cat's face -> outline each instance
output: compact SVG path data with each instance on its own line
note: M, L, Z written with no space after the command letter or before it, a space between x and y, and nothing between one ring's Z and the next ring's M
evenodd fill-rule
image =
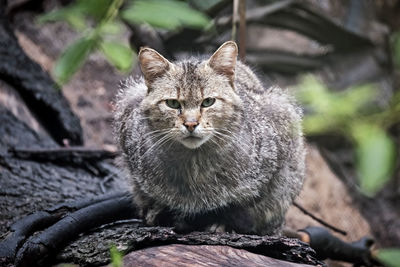
M141 65L148 88L148 93L141 105L151 129L155 133L150 135L155 137L159 143L172 143L176 141L191 149L198 148L207 142L219 146L224 139L231 138L231 131L236 127L240 116L238 110L241 106L241 100L235 92L233 87L234 69L236 61L237 49L236 45L231 42L223 45L208 61L198 62L190 60L173 64L169 62L153 50L149 49L140 52Z

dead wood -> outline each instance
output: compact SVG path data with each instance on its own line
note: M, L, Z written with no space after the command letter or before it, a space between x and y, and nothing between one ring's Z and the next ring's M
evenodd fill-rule
M44 155L53 154L57 151L62 151L54 141L38 134L20 121L7 110L0 106L0 152L0 230L3 239L7 237L12 240L0 245L0 258L10 260L22 243L36 231L45 229L52 225L63 217L74 210L93 203L89 201L80 201L74 204L65 204L65 202L83 199L92 199L96 196L119 191L124 191L126 187L118 175L113 165L104 160L100 160L95 152L95 160L90 159L89 154L82 153L85 157L81 165L71 164L66 160L64 163L47 161L43 158L39 161L26 158L22 159L14 156L10 151L15 150L15 146L32 147L28 152L37 151L41 152L48 151ZM84 166L96 161L97 166L102 166L102 171L96 174ZM30 214L32 214L14 225L8 226L13 222ZM29 153L25 155L37 155ZM56 206L52 209L48 209L52 206ZM111 155L106 153L107 157Z
M83 137L79 119L72 111L68 102L47 73L35 62L30 59L24 52L18 43L17 39L9 25L7 16L5 15L6 1L2 0L0 3L0 79L11 85L21 96L31 111L58 144L63 144L65 138L71 145L81 145L83 141Z
M352 263L356 265L367 266L379 266L380 264L372 257L371 252L371 247L374 243L373 239L369 237L364 237L359 240L355 242L349 243L345 242L334 236L327 230L321 227L308 227L300 231L307 233L310 241L310 245L317 253L317 258L323 260L327 259L338 260Z
M347 235L347 232L336 227L317 217L313 214L311 213L295 201L294 203L293 201L293 206L294 206L304 213L306 215L310 217L314 220L332 230L343 235Z
M400 205L398 189L398 184L400 180L400 175L395 176L384 188L373 197L365 196L360 190L358 186L357 174L355 171L355 165L354 152L351 145L346 146L340 145L335 147L326 143L326 139L320 137L318 140L321 147L321 153L327 161L329 165L336 174L346 185L352 198L358 206L360 211L368 220L373 227L371 227L374 236L379 244L387 247L396 246L400 246L400 219L399 221L400 214L399 205ZM400 163L398 162L397 170L399 170Z
M249 266L255 267L276 266L298 267L303 266L311 266L302 264L288 262L257 254L252 253L242 249L236 249L228 246L208 245L200 245L196 246L175 244L176 245L170 245L148 248L131 252L123 258L123 265L127 267L130 266L146 266L150 267L167 266L175 266L179 267L192 266Z
M52 163L63 166L71 166L85 169L96 175L106 176L111 174L110 178L118 172L113 166L104 162L104 160L110 159L114 159L118 153L101 149L93 149L82 147L60 147L62 148L40 149L18 148L12 148L9 150L10 154L16 158L24 160L28 160L37 162ZM105 193L105 191L102 187L102 192Z
M316 265L325 265L316 259L315 252L306 244L296 239L277 237L262 236L235 234L223 233L219 234L215 233L195 232L188 234L177 234L171 228L161 227L137 227L137 225L128 224L124 224L101 229L81 237L77 240L66 247L57 257L57 262L72 262L82 266L95 265L103 265L108 263L110 259L109 250L111 245L114 245L121 250L126 253L130 251L151 247L173 244L198 245L216 245L227 246L246 250L254 253L288 261Z
M62 203L51 208L36 212L25 217L11 225L7 234L7 236L0 244L0 258L5 258L11 261L13 261L18 250L26 240L28 238L36 232L46 229L60 220L71 213L97 203L102 203L107 200L121 198L123 194L113 194L109 195L105 195L95 199L82 200ZM61 242L63 240L58 239L57 242ZM91 215L88 211L88 217Z
M288 75L293 75L305 71L312 71L318 69L322 67L329 62L329 57L326 55L300 55L293 53L274 50L264 49L262 50L252 50L248 51L246 58L247 62L256 66L262 69L266 72L277 72Z
M61 220L44 230L39 234L28 239L18 251L15 260L16 266L41 266L45 264L49 258L59 250L68 242L76 238L79 234L94 228L117 220L121 220L131 218L135 215L135 209L133 209L132 201L130 196L119 196L104 200L88 206L66 215Z

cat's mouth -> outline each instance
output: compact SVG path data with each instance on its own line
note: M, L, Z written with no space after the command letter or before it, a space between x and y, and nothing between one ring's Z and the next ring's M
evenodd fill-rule
M192 140L193 141L197 140L201 140L203 138L191 135L186 137L183 139L191 141Z
M190 135L181 139L181 143L186 147L190 149L194 149L200 147L207 139L207 138L191 135Z

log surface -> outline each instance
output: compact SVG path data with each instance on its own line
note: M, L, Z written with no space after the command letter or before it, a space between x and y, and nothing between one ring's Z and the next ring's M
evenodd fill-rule
M154 247L132 252L125 256L123 260L123 266L127 267L140 266L145 266L152 267L163 266L167 267L178 266L224 266L228 267L239 266L252 266L256 267L275 266L286 266L291 267L310 266L308 265L293 263L272 258L265 256L252 253L242 249L237 249L225 246L221 246L201 245L197 246L183 245L173 245Z
M53 141L36 133L25 124L17 119L12 113L0 106L0 224L1 240L16 231L11 224L24 217L37 211L42 211L35 214L31 218L42 217L33 228L45 228L60 217L56 214L45 214L50 207L70 201L92 198L106 193L121 192L126 186L117 174L112 171L116 168L106 160L98 160L96 164L89 165L84 162L80 165L75 162L57 160L58 161L49 161L25 158L15 157L11 151L17 147L36 149L47 149L51 151L59 149L58 145ZM8 258L10 248L15 253L23 241L33 233L29 228L20 235L22 239L13 243L13 247L0 247L0 255Z
M132 251L150 247L174 244L179 244L200 246L205 245L212 245L227 246L233 248L241 249L261 255L292 262L316 265L323 265L323 263L317 260L315 253L308 245L296 239L277 237L246 235L239 234L194 232L189 234L183 235L175 233L171 228L159 227L143 227L137 223L131 224L127 223L99 229L81 237L70 244L57 255L56 262L78 264L81 266L104 265L109 263L110 259L110 247L114 245L119 250L125 253Z

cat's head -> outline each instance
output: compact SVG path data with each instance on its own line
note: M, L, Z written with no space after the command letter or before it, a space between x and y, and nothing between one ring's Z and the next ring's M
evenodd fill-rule
M208 142L218 145L222 142L232 137L232 133L238 125L240 116L239 111L242 107L241 101L235 90L234 85L236 61L238 51L237 46L234 42L226 42L207 60L201 61L194 59L174 63L170 62L154 50L149 48L142 48L139 53L140 64L148 90L141 107L147 118L152 131L160 142L177 141L190 149L195 149Z

